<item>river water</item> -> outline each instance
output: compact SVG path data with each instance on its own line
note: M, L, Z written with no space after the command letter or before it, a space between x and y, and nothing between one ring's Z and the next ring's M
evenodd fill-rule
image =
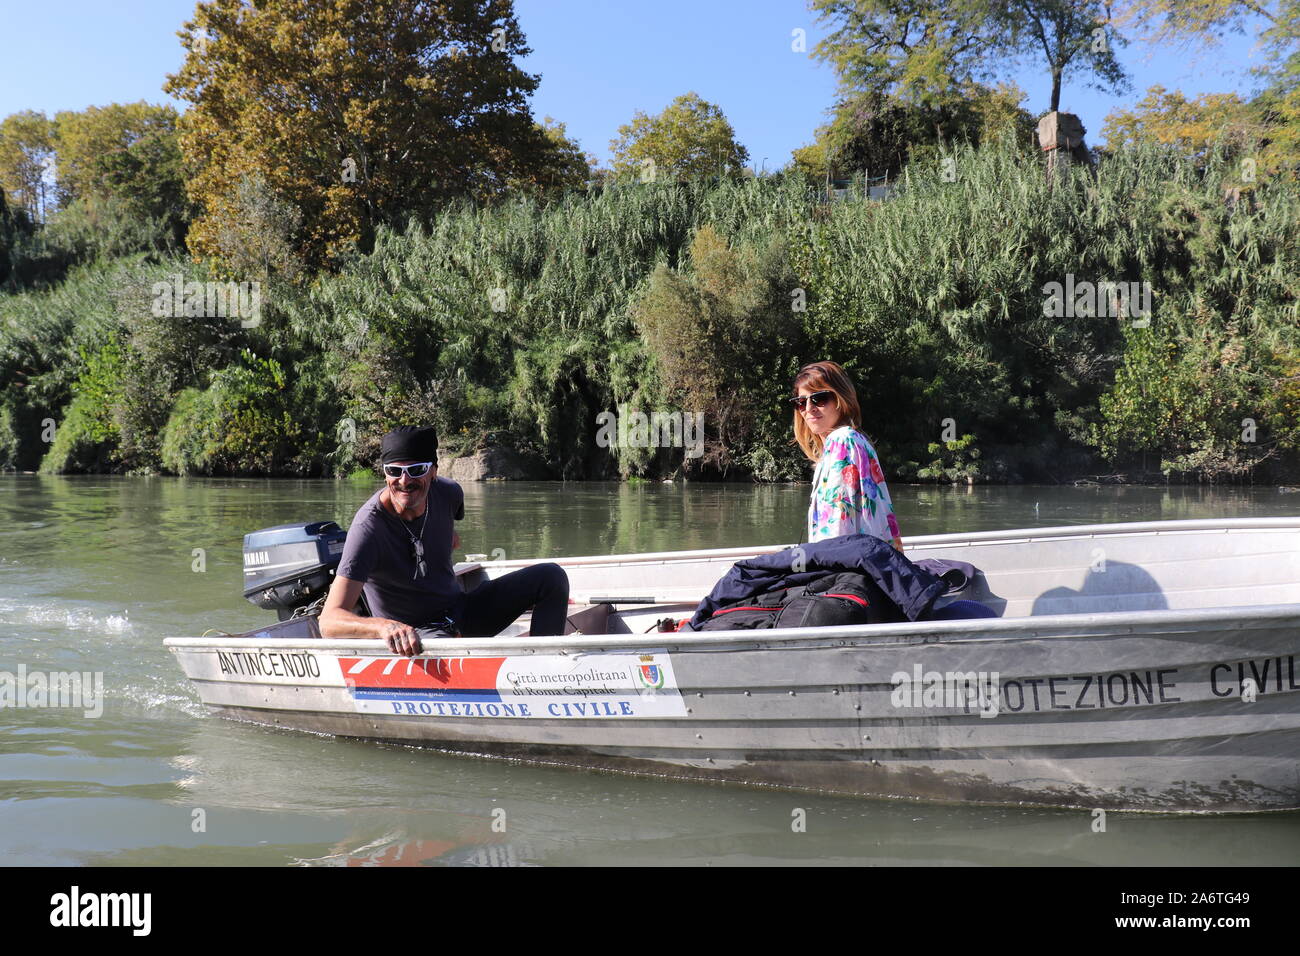
M1300 812L1219 816L1108 813L1101 832L1088 812L851 799L537 767L267 729L208 717L162 640L215 628L235 633L272 620L241 598L242 534L276 524L326 518L346 524L375 487L348 482L1 476L0 483L0 670L103 672L105 700L100 717L69 709L0 708L0 864L505 865L604 864L1294 864L1300 860ZM789 543L798 541L807 500L807 485L467 483L461 550L514 558ZM1300 496L1275 489L991 487L893 487L903 535L1118 521L1282 515L1300 513Z

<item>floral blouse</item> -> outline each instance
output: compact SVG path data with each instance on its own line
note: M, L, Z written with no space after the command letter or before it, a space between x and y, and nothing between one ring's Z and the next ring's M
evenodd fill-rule
M902 548L900 532L876 452L866 437L851 426L846 425L835 429L826 437L822 456L816 465L808 517L810 542L857 533L868 533L890 542L901 552Z

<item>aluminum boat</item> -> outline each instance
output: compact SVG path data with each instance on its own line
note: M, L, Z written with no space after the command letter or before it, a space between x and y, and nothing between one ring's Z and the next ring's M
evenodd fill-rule
M1300 808L1300 517L1088 525L911 537L903 542L908 557L966 560L982 571L959 597L982 601L998 618L797 629L660 633L657 622L685 619L735 561L779 549L763 547L555 559L571 578L573 632L561 637L528 637L526 616L497 637L428 639L420 657L398 658L376 641L322 639L310 612L239 635L169 638L166 643L205 704L219 715L276 727L592 769L868 796L1165 811L1247 811ZM466 589L532 562L498 561L456 565Z

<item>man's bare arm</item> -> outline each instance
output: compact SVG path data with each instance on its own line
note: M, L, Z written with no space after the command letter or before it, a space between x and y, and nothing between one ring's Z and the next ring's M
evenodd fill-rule
M402 622L384 618L366 617L353 612L362 592L363 583L341 576L336 576L317 621L323 638L356 638L384 640L391 651L408 657L422 652L422 644L414 628Z

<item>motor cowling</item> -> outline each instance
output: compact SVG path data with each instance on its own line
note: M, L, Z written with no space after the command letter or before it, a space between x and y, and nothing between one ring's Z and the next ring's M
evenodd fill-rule
M292 617L295 611L316 602L328 592L342 555L346 533L334 521L288 524L264 529L244 535L244 597L259 608L277 611L280 621Z

